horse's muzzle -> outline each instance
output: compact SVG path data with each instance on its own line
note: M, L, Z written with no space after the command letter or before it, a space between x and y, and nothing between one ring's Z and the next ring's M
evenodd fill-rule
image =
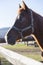
M5 36L6 43L11 44L9 45L14 45L15 43L15 41L13 37L9 36Z

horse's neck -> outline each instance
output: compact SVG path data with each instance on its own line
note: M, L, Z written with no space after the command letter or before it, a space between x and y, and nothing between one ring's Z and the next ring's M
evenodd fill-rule
M41 29L42 27L41 28L41 23L43 20L41 21L38 14L34 14L34 34L37 39L39 42L39 44L43 50L43 29ZM43 26L43 23L42 24Z
M43 38L39 36L38 34L34 34L35 38L34 38L41 49L41 51L43 51ZM36 38L36 39L35 39Z

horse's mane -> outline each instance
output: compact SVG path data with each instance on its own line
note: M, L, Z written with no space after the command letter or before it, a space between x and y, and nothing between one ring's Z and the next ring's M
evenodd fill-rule
M32 10L34 14L38 15L39 17L43 18L43 16L42 16L36 12L29 8L28 9L28 10ZM22 11L26 9L23 8L19 8L17 12L18 12L18 14L22 12Z

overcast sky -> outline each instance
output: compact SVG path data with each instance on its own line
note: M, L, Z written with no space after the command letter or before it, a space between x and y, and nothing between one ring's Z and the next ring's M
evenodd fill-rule
M14 24L16 16L17 16L17 12L19 5L20 2L21 4L22 0L0 0L0 28L6 27L10 27ZM24 0L26 4L28 7L29 8L33 10L43 16L43 0Z

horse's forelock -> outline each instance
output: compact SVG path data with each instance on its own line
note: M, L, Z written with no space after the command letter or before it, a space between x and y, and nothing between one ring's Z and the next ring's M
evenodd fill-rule
M24 9L23 8L19 8L18 10L18 14L20 14Z

